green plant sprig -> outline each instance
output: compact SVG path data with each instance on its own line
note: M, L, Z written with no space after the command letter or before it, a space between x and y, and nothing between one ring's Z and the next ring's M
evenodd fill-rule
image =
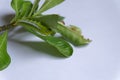
M66 41L70 41L73 44L78 46L87 44L92 41L84 38L82 34L80 29L77 27L72 25L68 26L67 27L64 23L63 25L64 17L61 16L57 14L51 14L45 15L42 13L56 6L64 1L65 0L45 0L41 7L39 7L39 4L40 0L34 0L33 4L31 1L27 0L12 0L11 2L11 6L15 11L15 16L10 22L10 24L2 26L0 26L0 32L2 32L2 34L0 34L0 70L4 70L9 65L11 61L10 57L7 52L7 41L8 29L17 27L18 26L23 26L26 30L27 31L42 39L50 45L51 45L57 49L60 53L66 57L68 57L72 55L73 51L73 49L71 45ZM64 39L58 38L54 36L57 33L62 34L60 35L64 37Z

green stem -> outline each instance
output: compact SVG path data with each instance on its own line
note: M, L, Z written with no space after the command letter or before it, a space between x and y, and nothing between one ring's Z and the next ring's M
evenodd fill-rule
M29 16L33 16L32 15L37 8L38 8L38 3L39 5L40 0L35 0L31 11L29 15Z

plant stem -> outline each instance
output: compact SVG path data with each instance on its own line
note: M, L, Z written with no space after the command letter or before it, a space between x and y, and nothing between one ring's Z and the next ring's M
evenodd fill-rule
M2 32L9 29L16 27L17 26L13 23L9 24L1 26L0 27L0 32Z

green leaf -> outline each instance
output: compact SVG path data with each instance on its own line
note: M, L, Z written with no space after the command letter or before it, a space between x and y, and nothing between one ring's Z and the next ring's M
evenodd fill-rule
M73 30L71 31L77 34L82 34L82 33L81 29L73 25L70 25L68 28L71 30Z
M12 0L11 3L12 8L16 11L16 15L18 16L21 8L24 1L25 0Z
M54 35L56 33L49 28L41 24L40 22L32 20L22 19L24 20L20 20L19 22L21 26L22 23L22 26L26 26L29 28L29 26L31 26L36 28L38 30L40 31L37 31L43 35ZM27 25L29 25L28 27Z
M38 31L40 34L40 29L36 27L37 26L29 21L25 20L20 20L20 22L19 20L17 24L24 27L27 31L33 33L33 31L37 33Z
M38 8L40 0L34 0L34 3L30 13L29 16L32 16L33 13L36 12L36 11Z
M79 46L80 45L84 45L89 43L90 42L92 41L88 39L85 39L81 33L81 30L77 28L79 27L71 26L75 28L76 29L69 28L64 25L60 23L59 22L57 27L56 28L57 33L58 32L69 41L75 45Z
M59 4L63 2L65 0L45 0L44 4L42 6L39 10L38 13L37 11L35 15L39 15L43 12L49 9L54 7Z
M46 15L30 18L33 20L40 22L44 25L50 28L52 27L52 28L56 26L57 26L58 21L61 21L65 18L63 17L62 17L56 14L51 14L53 15Z
M46 36L40 35L42 34L38 32L40 31L35 27L34 26L34 25L26 23L27 22L20 22L21 25L25 27L28 31L40 38L41 38L46 41L46 42L54 47L62 54L66 57L68 57L72 55L73 51L73 49L70 44L65 41L62 39L51 36Z
M46 42L54 47L62 54L66 57L67 57L71 56L73 52L73 49L70 44L69 46L69 43L68 43L62 39L51 36L42 36L42 39L46 41Z
M8 68L8 64L9 65L11 61L10 57L7 52L7 31L5 32L4 33L0 35L0 70L2 70L6 68L7 66Z
M22 5L20 13L20 17L27 17L29 14L32 8L33 4L29 1L24 1Z
M40 21L28 20L29 22L35 25L36 25L37 28L39 28L39 32L44 35L54 35L56 33L48 27L44 26L46 25L41 24L41 22Z

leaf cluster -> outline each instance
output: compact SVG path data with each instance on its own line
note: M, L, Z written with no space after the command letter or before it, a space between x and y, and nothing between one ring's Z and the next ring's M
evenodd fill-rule
M72 25L68 26L67 27L64 23L64 17L61 16L57 14L46 14L42 13L56 6L64 1L65 0L45 0L41 7L39 5L40 0L34 0L33 4L31 1L27 0L12 0L11 3L11 5L15 12L16 13L14 18L12 19L10 23L15 26L19 26L17 25L23 26L26 30L27 31L42 39L47 43L57 49L60 53L66 57L68 57L72 55L73 51L73 49L69 42L70 42L75 45L84 45L89 43L90 41L89 39L85 39L81 33L81 30L77 27ZM10 57L7 52L7 36L8 32L6 30L4 33L0 35L0 70L2 70L6 68L10 63ZM55 37L55 34L57 33L61 34L62 37L64 37L63 39Z

